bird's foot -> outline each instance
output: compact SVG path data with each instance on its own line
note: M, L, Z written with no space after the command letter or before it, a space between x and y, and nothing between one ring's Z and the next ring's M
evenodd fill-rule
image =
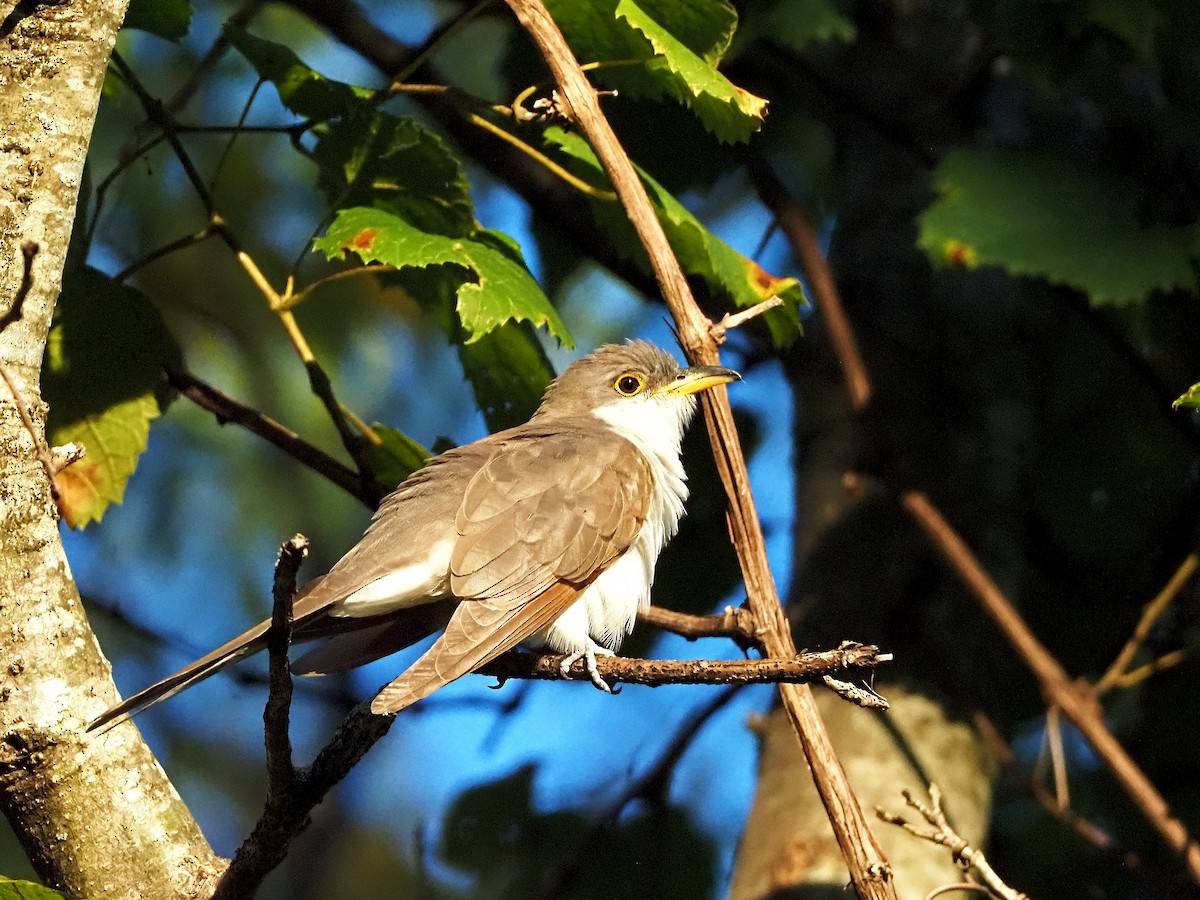
M610 694L615 693L599 674L596 660L597 656L610 657L616 657L614 652L589 640L588 646L584 649L571 654L565 657L560 664L560 670L563 676L567 677L571 666L577 661L581 659L585 660L585 667L592 683L598 689Z

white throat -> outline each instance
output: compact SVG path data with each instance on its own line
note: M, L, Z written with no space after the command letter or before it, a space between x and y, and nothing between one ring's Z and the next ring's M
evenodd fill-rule
M546 643L566 653L585 646L588 635L610 649L617 649L625 635L632 629L637 612L648 607L657 558L664 545L676 533L688 494L685 474L680 457L681 437L695 410L695 397L683 396L660 398L642 396L608 403L593 412L619 435L633 443L644 455L652 470L654 490L644 524L632 547L585 591L581 598L545 634Z

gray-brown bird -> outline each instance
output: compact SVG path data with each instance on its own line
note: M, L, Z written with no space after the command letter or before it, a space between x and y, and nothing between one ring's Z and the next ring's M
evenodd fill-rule
M294 641L325 640L292 665L302 675L338 671L383 658L444 627L431 648L373 699L372 712L393 714L521 643L566 653L562 671L582 657L597 688L610 690L597 671L596 655L612 656L648 601L657 556L676 531L688 492L680 457L681 435L695 412L697 392L741 378L734 370L706 365L681 369L670 354L646 342L603 346L566 369L549 387L530 422L435 456L383 500L363 538L324 577L310 584L294 603ZM98 716L89 730L163 700L265 646L269 619Z

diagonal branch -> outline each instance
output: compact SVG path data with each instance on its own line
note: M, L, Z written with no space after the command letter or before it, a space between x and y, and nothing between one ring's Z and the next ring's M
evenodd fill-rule
M909 491L902 496L900 504L925 533L993 620L1035 676L1048 702L1060 708L1087 740L1146 818L1174 851L1182 857L1191 876L1200 881L1200 846L1192 839L1183 823L1172 812L1166 801L1106 725L1092 688L1078 686L1057 660L1036 637L960 536L921 492Z
M710 320L700 311L632 164L600 108L596 95L570 50L562 34L539 0L506 0L543 54L570 114L591 143L646 251L689 360L714 365L720 359ZM717 388L705 394L703 405L719 473L729 499L728 519L747 588L749 605L761 626L763 646L771 657L788 657L796 652L768 564L762 530L751 494L746 466L725 389ZM855 887L863 899L895 897L888 864L854 795L821 720L809 687L783 684L779 692L796 730Z

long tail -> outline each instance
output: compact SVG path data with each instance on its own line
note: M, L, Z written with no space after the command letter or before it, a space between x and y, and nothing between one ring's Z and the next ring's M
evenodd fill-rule
M89 724L87 731L92 731L124 715L133 715L205 679L238 660L257 652L266 646L266 634L270 626L270 619L258 624L175 673L140 691L107 710Z

